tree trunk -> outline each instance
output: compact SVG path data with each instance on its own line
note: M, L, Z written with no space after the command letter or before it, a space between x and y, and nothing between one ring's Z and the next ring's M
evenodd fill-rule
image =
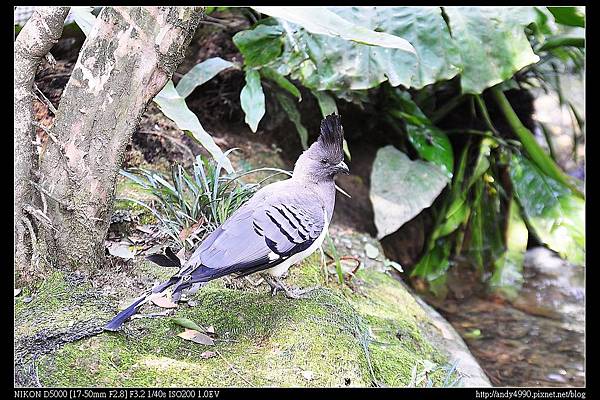
M104 243L112 210L118 171L121 165L125 149L148 103L162 89L180 62L198 24L202 13L202 7L104 7L82 48L70 79L64 91L52 130L57 140L46 152L40 162L40 186L48 201L48 215L54 228L46 231L46 240L51 242L53 260L60 267L86 270L92 272L100 266L104 257Z
M35 241L34 237L35 233L31 222L24 214L24 208L33 204L30 181L32 177L31 173L37 166L37 158L33 144L35 133L32 123L33 119L33 85L36 72L41 60L58 40L62 33L64 21L69 11L69 7L41 7L36 10L20 32L14 43L14 154L15 158L14 171L14 216L15 270L23 272L29 270L31 266L32 245Z

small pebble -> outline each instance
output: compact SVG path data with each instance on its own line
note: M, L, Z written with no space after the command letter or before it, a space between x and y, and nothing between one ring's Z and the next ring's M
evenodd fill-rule
M562 383L566 382L565 378L562 376L558 374L550 374L546 377L549 379L556 382L560 382Z
M309 381L313 379L314 373L311 371L303 371L302 374L305 379Z
M29 303L34 299L31 297L25 297L24 299L23 297L23 302L25 303Z
M377 247L373 246L373 245L368 243L368 244L365 245L365 249L367 257L374 259L379 255L379 251Z
M216 356L216 352L210 351L206 351L202 353L201 354L200 356L205 359L211 358L215 356Z

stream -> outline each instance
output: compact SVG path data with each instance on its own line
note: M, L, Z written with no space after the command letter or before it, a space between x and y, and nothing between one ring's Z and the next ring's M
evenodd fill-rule
M517 298L509 302L497 296L465 291L463 275L461 286L457 276L454 289L450 280L449 284L452 294L441 304L435 304L439 311L461 335L494 386L517 386L578 387L585 386L585 268L571 265L547 249L539 247L529 250L526 254L524 269L524 284Z

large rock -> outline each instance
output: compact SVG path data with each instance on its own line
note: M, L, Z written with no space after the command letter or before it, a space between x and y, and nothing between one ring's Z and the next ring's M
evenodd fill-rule
M244 280L219 279L206 286L194 296L195 306L181 305L172 316L189 318L203 327L213 326L218 335L215 346L205 346L181 339L176 335L184 329L172 322L172 317L133 319L118 333L98 333L100 327L117 312L117 297L130 296L122 305L138 294L127 285L138 280L148 286L153 279L164 279L171 270L140 263L131 271L114 272L114 279L85 279L56 273L35 292L22 294L16 298L15 331L17 385L68 386L318 386L388 386L427 385L422 379L426 370L433 386L465 385L470 386L488 386L489 382L452 327L436 313L415 298L384 266L382 252L375 256L372 247L368 258L363 250L366 244L378 244L371 238L356 234L336 233L340 255L348 254L348 245L364 265L347 286L340 286L335 275L329 275L327 283L319 254L314 254L299 267L291 268L287 283L302 286L321 286L306 299L292 300L279 295L272 297L264 284L256 287ZM162 311L146 309L142 313ZM33 301L23 302L30 295Z

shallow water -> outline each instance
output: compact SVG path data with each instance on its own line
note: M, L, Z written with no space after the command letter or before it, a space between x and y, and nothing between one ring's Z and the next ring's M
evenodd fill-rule
M585 385L585 269L567 263L545 248L536 248L527 252L524 270L525 283L517 298L510 302L494 296L479 294L466 295L461 301L452 295L438 308L465 340L469 348L495 386L529 386L576 387Z

